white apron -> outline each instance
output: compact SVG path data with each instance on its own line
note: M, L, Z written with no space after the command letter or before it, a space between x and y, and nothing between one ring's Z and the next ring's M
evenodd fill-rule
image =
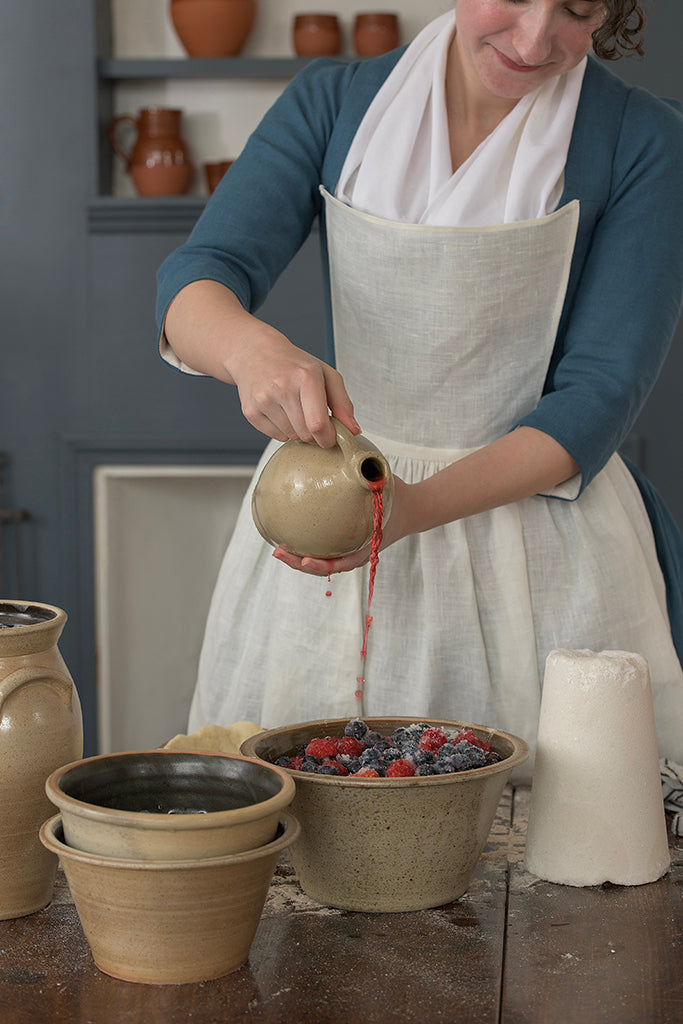
M294 572L275 559L252 523L248 494L221 570L211 607L189 727L247 719L269 727L308 719L362 714L452 718L508 729L534 746L545 658L552 648L626 649L642 653L649 661L656 696L659 745L672 759L682 759L677 707L682 673L669 633L664 586L647 517L635 483L616 455L577 501L538 496L404 539L381 552L374 591L362 708L355 696L368 594L368 567L325 580ZM364 433L381 448L396 474L409 483L421 480L509 430L540 399L565 293L578 216L578 202L538 220L487 228L437 227L394 222L359 213L325 193L337 362ZM575 479L554 492L572 498L579 487ZM257 473L277 445L267 447Z

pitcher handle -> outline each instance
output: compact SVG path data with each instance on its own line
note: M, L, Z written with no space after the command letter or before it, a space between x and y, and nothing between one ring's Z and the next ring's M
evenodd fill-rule
M108 138L113 151L121 158L125 165L127 170L130 168L132 147L130 151L126 151L120 143L118 133L120 126L125 123L132 124L137 130L138 122L131 114L122 114L114 117L110 120L107 131Z
M51 686L61 695L71 698L75 691L73 680L70 675L55 670L32 667L18 669L8 675L0 684L0 714L1 716L4 703L11 695L23 687L32 683L46 683Z

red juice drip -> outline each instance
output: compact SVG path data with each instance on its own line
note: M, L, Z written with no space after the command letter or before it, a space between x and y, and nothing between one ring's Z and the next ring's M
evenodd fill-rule
M369 629L373 620L370 611L379 556L379 551L382 540L383 508L382 493L385 483L385 478L375 481L369 481L369 485L372 490L373 514L373 530L371 546L369 584L367 610L365 621L363 643L360 654L362 668L366 660ZM359 710L362 714L362 703L365 678L362 671L356 679L357 686L355 696L359 705Z

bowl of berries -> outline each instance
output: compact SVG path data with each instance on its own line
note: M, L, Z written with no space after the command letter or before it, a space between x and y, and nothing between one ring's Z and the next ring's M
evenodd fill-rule
M297 788L290 809L301 825L301 833L288 852L303 891L318 902L343 909L368 912L401 912L425 909L454 901L464 894L487 839L503 789L512 771L529 757L526 741L509 733L483 726L445 720L416 721L408 718L323 719L265 731L247 739L241 746L241 754L278 766L293 777Z

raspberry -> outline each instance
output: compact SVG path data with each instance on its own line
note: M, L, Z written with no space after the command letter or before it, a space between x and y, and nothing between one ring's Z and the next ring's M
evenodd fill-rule
M448 738L445 731L438 727L426 729L423 733L419 743L420 748L429 750L436 751L446 742Z
M393 761L388 767L386 771L386 777L409 777L415 775L415 769L412 763L406 759L401 758Z
M471 729L466 729L460 731L451 741L454 745L462 741L464 741L479 747L483 750L488 752L491 748L489 742L479 739Z
M354 757L359 757L362 753L364 749L363 743L357 738L350 736L345 736L337 739L337 750L338 754L345 754Z
M364 777L368 777L379 778L380 776L378 771L373 768L367 767L362 767L359 771L355 773L354 778Z
M333 758L337 752L337 747L335 741L329 737L324 738L319 738L311 740L306 747L305 752L306 755L322 759L329 758Z

